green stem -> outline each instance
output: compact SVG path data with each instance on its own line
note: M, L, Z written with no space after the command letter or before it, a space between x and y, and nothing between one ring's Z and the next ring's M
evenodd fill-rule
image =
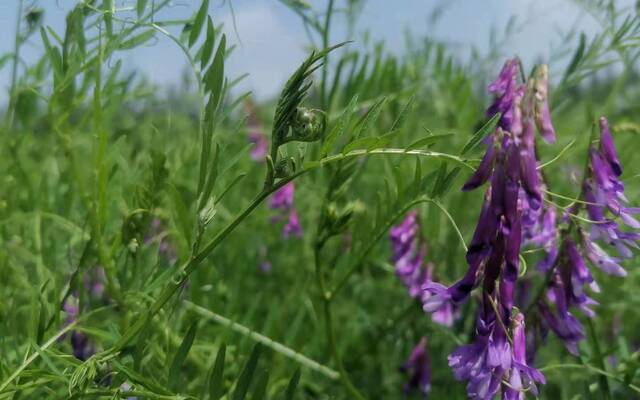
M325 241L317 241L314 247L314 259L316 279L320 295L323 308L323 312L325 323L325 333L329 349L340 373L339 377L341 382L354 398L361 400L365 399L364 397L352 383L345 368L340 354L337 347L337 341L335 336L335 332L333 328L333 320L331 308L331 301L332 297L331 293L327 291L325 284L320 257L320 253Z
M321 109L327 112L329 105L326 96L326 85L328 70L328 52L324 57L323 61L321 82L320 93ZM330 29L331 19L333 12L334 0L329 0L325 17L325 21L324 26L322 33L322 48L325 49L329 47L329 35Z
M334 380L339 378L340 374L333 370L274 340L234 321L216 313L188 301L184 301L186 307L203 317L227 327L236 332L248 337L253 340L262 344L310 369L320 373Z
M603 360L603 356L597 336L593 322L591 319L587 319L587 326L591 337L597 365L600 370L606 371L606 367ZM612 398L611 391L607 376L603 374L599 374L600 387L604 400L611 400Z
M557 369L586 369L592 372L615 380L628 386L632 390L637 393L640 393L640 388L636 385L627 382L622 378L616 375L606 371L599 368L594 367L588 364L552 364L538 369L543 372L551 371Z

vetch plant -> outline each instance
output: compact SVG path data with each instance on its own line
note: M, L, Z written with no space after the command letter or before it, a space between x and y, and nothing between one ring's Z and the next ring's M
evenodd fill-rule
M637 293L638 193L632 153L639 133L637 65L640 28L635 10L614 3L582 4L603 27L589 38L568 32L545 65L535 66L527 76L519 58L509 58L488 88L493 100L485 113L483 83L506 47L497 41L486 55L474 50L471 63L436 36L406 35L406 45L393 49L356 33L367 14L367 1L329 0L320 9L301 1L280 1L303 25L308 54L299 61L278 96L270 100L240 91L245 66L230 62L243 38L243 24L221 24L223 13L245 19L229 1L220 6L206 0L180 8L168 0L61 2L52 14L48 4L17 0L16 32L10 53L0 55L0 69L8 73L6 108L1 110L0 143L0 294L0 398L194 399L215 400L428 398L432 399L633 398L640 392ZM187 66L180 85L169 89L131 68L131 51L163 52L166 44L182 53ZM600 129L585 135L594 119ZM49 19L67 13L61 25ZM165 55L161 67L177 61ZM584 173L573 171L584 162Z

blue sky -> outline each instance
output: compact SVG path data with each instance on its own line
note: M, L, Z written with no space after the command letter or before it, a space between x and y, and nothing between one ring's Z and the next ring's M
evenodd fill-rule
M500 46L504 57L519 55L526 64L539 61L550 63L552 73L565 65L552 56L552 51L562 40L560 33L574 27L591 35L598 30L597 22L571 0L451 0L444 2L436 0L366 0L358 19L354 46L362 46L362 32L369 31L372 41L383 40L391 51L402 53L405 29L417 36L428 35L448 42L462 57L470 57L472 46L486 53L492 28L500 34L513 16L519 29ZM276 95L290 73L303 60L308 40L300 20L277 0L232 0L237 32L233 28L233 20L228 1L211 0L210 11L215 24L224 23L229 42L239 44L226 67L231 76L249 73L241 88L252 90L259 99ZM158 85L170 85L178 82L185 68L184 58L174 44L164 37L149 46L117 54L129 68L138 70ZM0 10L0 55L11 51L18 0L4 0ZM58 32L63 32L65 14L76 4L76 0L40 0L34 2L45 10L45 22ZM161 18L171 19L188 18L198 7L200 0L176 0L172 6L162 14ZM40 36L35 34L26 46L23 55L29 63L41 52ZM344 41L346 33L344 20L337 17L332 42ZM6 98L6 89L9 85L9 67L5 66L0 72L1 100ZM428 18L435 8L444 4L444 11L436 24L429 23ZM313 0L309 2L316 10L324 9L327 0ZM135 4L134 0L115 0L117 8ZM335 0L339 6L343 1Z

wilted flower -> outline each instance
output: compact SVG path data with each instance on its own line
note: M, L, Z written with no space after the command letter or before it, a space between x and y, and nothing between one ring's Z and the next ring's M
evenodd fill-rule
M548 143L554 143L556 139L555 130L552 124L549 105L548 86L548 67L543 64L536 68L534 80L535 106L535 118L536 124L544 140Z
M425 394L429 393L431 389L431 369L430 360L426 348L427 340L424 336L415 347L408 359L400 368L401 371L409 374L409 380L404 386L405 393L408 393L414 390L418 390Z

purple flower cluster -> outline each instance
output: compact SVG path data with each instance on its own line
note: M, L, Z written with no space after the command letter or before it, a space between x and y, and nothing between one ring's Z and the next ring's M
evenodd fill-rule
M96 350L94 346L90 341L86 334L77 330L72 330L70 340L74 356L80 360L84 361L88 359L91 355L95 354ZM70 295L66 300L63 306L63 310L67 315L64 326L67 326L76 321L79 315L79 306L77 297Z
M462 346L449 355L449 363L457 380L466 380L469 399L490 400L502 389L503 399L523 399L525 390L537 393L535 383L544 383L544 377L539 371L527 365L524 316L514 309L514 294L519 274L520 250L523 240L529 239L547 243L554 239L555 214L542 210L543 188L535 148L536 126L546 140L554 141L555 133L551 124L546 89L547 80L545 67L538 67L536 74L525 84L518 84L518 60L508 60L497 78L488 88L496 97L487 112L489 118L499 112L501 116L496 130L487 140L487 150L477 170L463 186L463 191L475 189L489 181L477 225L466 255L468 269L465 275L450 287L431 282L422 286L425 293L424 309L428 312L435 312L452 303L457 305L467 300L475 287L482 287L481 306L476 321L475 340L470 344ZM544 232L535 229L552 227Z
M294 207L294 197L295 187L293 182L289 182L274 193L269 204L272 209L280 211L280 214L271 219L275 222L280 221L286 218L287 221L283 228L282 234L284 238L288 238L292 235L300 237L302 236L302 229L298 214Z
M85 272L83 283L83 289L88 296L84 298L91 301L103 302L106 301L105 286L106 278L104 269L99 265ZM87 335L81 331L75 329L71 331L70 340L74 356L83 361L95 354L96 348ZM65 300L61 310L67 315L63 326L68 326L76 321L80 313L80 306L77 292L72 292ZM64 340L66 336L62 336L59 340Z
M404 221L400 224L391 228L390 233L390 238L392 245L392 262L394 263L396 274L407 288L411 297L424 301L429 297L429 293L422 291L423 286L431 282L433 278L433 271L434 267L432 263L423 264L427 249L426 243L420 241L419 236L419 226L417 220L417 213L413 211L406 216ZM445 326L452 326L455 316L454 306L450 303L435 311L432 315L432 320L435 322Z
M589 162L582 186L582 192L588 217L591 223L591 230L590 234L572 222L562 232L559 254L552 273L545 299L540 299L538 307L546 327L552 330L572 354L578 355L577 343L584 338L584 331L581 324L571 311L574 307L590 318L595 315L592 307L598 303L586 294L587 286L594 292L599 292L598 287L587 264L587 260L607 274L618 276L625 276L626 272L620 264L621 260L633 256L629 247L638 248L637 242L640 238L640 223L633 217L640 209L626 206L627 200L624 195L624 184L619 180L622 170L613 142L607 120L600 118L600 138L598 148L591 146L589 150ZM616 249L617 257L611 256L596 242L602 242ZM577 213L578 206L571 208L570 213ZM622 230L622 224L632 230ZM577 232L572 234L574 226Z
M427 352L427 340L424 336L415 347L407 360L399 369L403 372L409 374L409 381L404 385L403 390L407 394L416 389L427 395L431 389L431 370L430 359Z
M600 240L614 247L621 258L630 258L632 253L629 247L637 248L637 242L640 238L640 223L632 215L640 212L640 208L626 207L628 201L624 195L624 186L619 178L622 173L622 169L614 145L608 123L605 118L600 118L600 125L601 135L598 149L590 148L590 175L585 179L583 187L585 200L589 203L586 207L589 219L593 221L590 240ZM618 264L619 259L607 256L595 243L591 243L592 250L590 258L595 264L606 272L615 275L623 276L627 274ZM628 227L634 231L623 231L617 219ZM607 210L614 218L607 218L606 214Z

